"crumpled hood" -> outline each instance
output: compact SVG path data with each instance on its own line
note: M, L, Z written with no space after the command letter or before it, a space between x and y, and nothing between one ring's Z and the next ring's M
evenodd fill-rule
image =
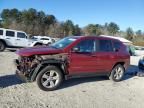
M47 55L61 53L63 52L63 50L50 47L46 46L37 46L39 47L35 47L23 48L17 51L16 50L16 54L20 55L21 56L26 56L39 55Z

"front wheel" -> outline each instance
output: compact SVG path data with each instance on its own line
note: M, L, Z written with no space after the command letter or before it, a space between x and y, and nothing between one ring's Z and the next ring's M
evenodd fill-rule
M39 87L41 89L45 91L50 91L54 90L58 88L62 82L63 78L62 71L61 73L60 69L55 66L48 66L42 70L38 75L36 79L37 84Z
M116 82L121 81L124 75L125 71L124 67L120 64L117 65L113 68L109 77L109 79Z
M4 51L5 49L5 45L1 40L0 42L0 52Z

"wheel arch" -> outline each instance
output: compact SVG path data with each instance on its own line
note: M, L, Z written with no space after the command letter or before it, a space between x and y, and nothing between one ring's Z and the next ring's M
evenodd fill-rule
M43 45L43 43L41 42L36 42L38 41L34 42L30 45L32 47L38 45L38 44Z
M58 67L61 71L63 75L67 74L65 63L60 61L54 60L47 60L49 61L45 61L38 65L34 71L32 72L31 76L30 80L31 78L31 81L35 81L37 76L41 70L42 70L46 67L50 65L52 65Z
M43 45L43 43L39 42L35 42L37 43L33 44L33 46L39 45Z
M0 39L0 41L4 43L5 45L6 46L7 46L6 41L2 39Z
M124 67L124 71L125 71L125 67L124 64L125 66L125 62L121 61L123 62L118 62L114 64L109 74L110 75L112 70L113 70L114 67L120 64L121 65Z

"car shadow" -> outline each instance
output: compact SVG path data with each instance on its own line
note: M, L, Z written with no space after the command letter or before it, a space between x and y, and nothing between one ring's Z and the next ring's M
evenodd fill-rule
M98 76L96 77L89 77L83 78L85 77L81 78L77 78L66 80L65 80L59 89L62 89L74 86L84 83L94 82L106 80L109 80L108 77L104 76Z
M68 81L64 81L62 85L59 89L62 89L74 86L84 83L93 82L101 81L105 80L109 80L110 79L106 76L97 76L95 77L91 77L83 78L69 79ZM134 75L135 77L138 71L139 71L138 66L134 65L130 65L124 76L124 79L123 77L122 81L130 79L134 77Z
M105 80L109 80L107 76L96 76L98 77L94 77L80 78L70 79L66 81L63 82L63 83L59 89L62 89L78 85L84 83L95 82ZM18 78L15 74L12 75L0 76L0 88L5 88L10 86L24 83L23 81ZM125 75L123 79L123 80L127 80L135 76L139 69L138 70L138 66L132 65L130 65L130 66L125 74Z
M16 49L6 49L5 52L16 52L18 50Z
M21 80L20 79L19 80L17 76L13 74L13 75L0 76L0 88L3 88L8 87L14 85L25 83Z
M137 76L137 72L139 72L139 69L137 65L130 65L126 72L124 77L123 80L127 80L134 77L135 76Z

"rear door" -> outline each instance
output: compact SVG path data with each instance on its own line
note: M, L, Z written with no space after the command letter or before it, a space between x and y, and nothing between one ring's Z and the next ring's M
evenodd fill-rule
M98 70L100 70L102 72L110 72L114 64L116 63L117 59L117 52L115 51L114 50L112 42L112 40L106 39L99 39L97 43L98 43L97 45L97 49L98 49L96 53L97 57L97 64Z
M22 47L27 47L28 45L28 40L26 34L23 32L17 32L16 42L17 46Z

